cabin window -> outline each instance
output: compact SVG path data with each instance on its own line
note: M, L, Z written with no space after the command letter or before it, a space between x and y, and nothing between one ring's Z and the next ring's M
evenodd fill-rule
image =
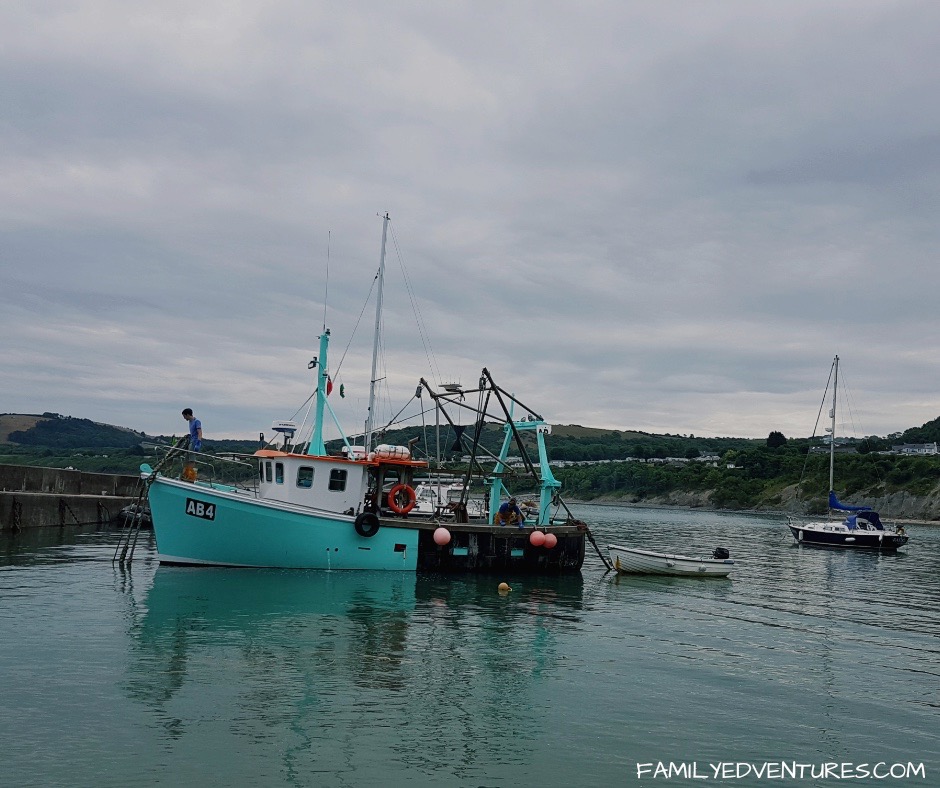
M259 462L258 470L259 472L259 477L260 481L264 481L264 464L263 462Z
M269 460L265 464L265 479L267 483L271 483L273 479L272 472L272 464Z
M275 482L278 484L284 484L284 467L283 463L279 462L275 464Z
M296 483L297 487L308 489L312 487L313 478L314 476L314 468L309 466L302 466L298 468Z
M341 469L332 469L330 475L329 490L334 491L344 491L346 488L347 477L348 473L347 470Z

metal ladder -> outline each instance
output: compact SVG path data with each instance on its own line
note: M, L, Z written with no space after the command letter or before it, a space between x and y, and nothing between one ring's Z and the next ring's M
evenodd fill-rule
M111 563L131 564L144 517L144 504L148 500L150 487L157 474L189 439L188 436L183 436L168 450L166 455L160 462L156 464L146 478L142 478L138 484L136 496L133 506L133 517L125 522Z
M150 484L150 476L146 480L142 479L138 484L137 493L133 507L133 517L126 519L111 563L118 563L131 562L141 527L144 511L143 503L147 500Z

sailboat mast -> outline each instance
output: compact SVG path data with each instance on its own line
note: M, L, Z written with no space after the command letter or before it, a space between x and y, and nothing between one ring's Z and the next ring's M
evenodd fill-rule
M369 402L365 434L365 449L367 456L371 449L371 444L374 421L375 388L377 380L377 368L382 307L387 233L387 227L390 220L387 212L383 218L383 227L379 270L377 276L378 281L372 364L370 384Z
M829 490L834 491L834 461L836 436L835 432L836 424L836 413L838 382L838 376L839 358L837 354L834 359L834 376L832 406L830 414L831 419L830 440L830 458L829 481Z

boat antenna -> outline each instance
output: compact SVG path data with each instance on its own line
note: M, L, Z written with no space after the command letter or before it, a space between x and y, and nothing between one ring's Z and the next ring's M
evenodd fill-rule
M325 284L324 303L323 330L326 331L326 320L328 297L329 270L330 266L331 231L331 230L328 230L328 236L327 259Z
M371 376L370 380L369 399L364 445L366 454L370 453L374 419L375 390L382 311L384 273L388 224L390 219L387 211L383 218L383 226L379 270L376 278L377 286L376 312Z

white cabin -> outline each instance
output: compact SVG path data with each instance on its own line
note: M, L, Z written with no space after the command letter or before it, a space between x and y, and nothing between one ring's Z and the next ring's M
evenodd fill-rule
M400 482L411 485L414 470L427 468L427 463L410 459L404 447L388 447L381 457L377 451L367 458L354 453L350 459L345 456L317 456L266 449L258 450L254 456L259 461L258 481L260 498L347 515L356 515L362 512L368 497L374 507L384 505L386 501L381 500L383 485Z
M368 464L337 457L320 457L290 454L278 451L263 450L256 453L259 463L259 494L262 499L273 500L345 514L351 509L353 514L360 512L368 487Z

